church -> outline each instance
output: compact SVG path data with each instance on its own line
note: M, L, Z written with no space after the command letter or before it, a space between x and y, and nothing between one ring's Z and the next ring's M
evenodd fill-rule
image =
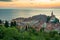
M52 23L58 23L59 22L59 18L58 20L53 13L53 11L52 11L49 22Z

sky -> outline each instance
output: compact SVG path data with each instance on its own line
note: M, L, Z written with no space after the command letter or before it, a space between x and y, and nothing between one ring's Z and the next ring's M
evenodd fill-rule
M60 6L60 0L0 0L0 8L59 8Z

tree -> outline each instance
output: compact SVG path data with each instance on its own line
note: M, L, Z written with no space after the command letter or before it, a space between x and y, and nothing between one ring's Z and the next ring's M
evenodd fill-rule
M17 26L17 24L15 20L13 24L15 25L13 26Z
M56 19L51 23L59 23L59 19L58 18L54 18ZM51 17L49 16L47 16L47 24L49 22Z
M7 27L9 27L9 22L7 21L6 20L4 26Z
M43 26L40 30L40 32L44 32L44 28Z
M1 26L0 27L0 39L3 39L4 37L5 31L5 27Z
M51 17L49 16L47 16L47 23L48 23Z
M59 23L59 19L55 18L55 20L51 23Z
M0 24L2 24L2 20L0 20Z
M25 30L27 31L28 30L28 26L26 24Z
M16 21L12 22L10 24L11 28L13 26L17 26L17 25Z
M15 25L14 24L12 21L10 24L11 27Z
M13 26L17 26L16 21L12 22L10 24L11 28Z
M59 19L55 18L55 23L59 23Z
M58 35L58 32L56 31L50 31L49 33L51 38L54 37L56 36L54 35Z
M14 27L9 27L8 29L7 27L4 33L5 34L3 38L3 40L19 40L19 34L18 30Z

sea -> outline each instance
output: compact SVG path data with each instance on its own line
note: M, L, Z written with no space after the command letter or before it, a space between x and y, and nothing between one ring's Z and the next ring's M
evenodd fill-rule
M26 18L31 17L33 16L42 14L43 15L51 16L51 12L53 11L53 13L60 21L60 8L18 8L12 9L14 8L7 8L9 9L6 8L4 9L0 9L0 19L3 20L8 20L9 21L16 18L22 17Z

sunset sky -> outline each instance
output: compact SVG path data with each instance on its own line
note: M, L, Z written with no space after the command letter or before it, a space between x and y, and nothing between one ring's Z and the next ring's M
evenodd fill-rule
M0 8L24 8L28 7L29 8L59 8L60 6L60 0L0 0Z

